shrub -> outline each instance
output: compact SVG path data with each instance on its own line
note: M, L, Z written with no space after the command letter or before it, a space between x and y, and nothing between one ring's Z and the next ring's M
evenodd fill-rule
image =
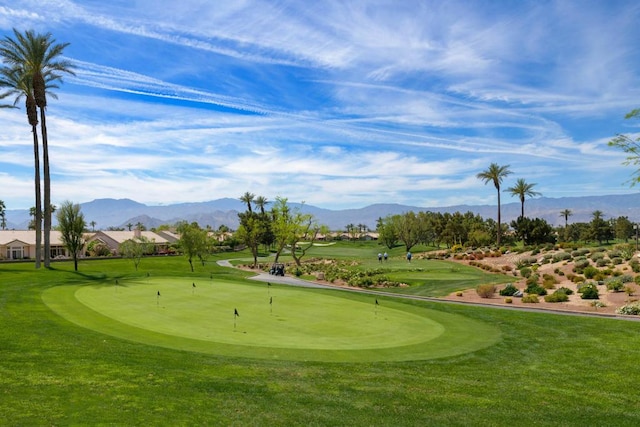
M533 294L543 296L547 294L547 290L543 287L536 283L531 283L533 284L528 285L525 291L528 294Z
M588 255L587 254L591 251L589 249L585 248L580 248L582 249L577 249L571 252L571 255L575 257Z
M606 258L601 258L595 261L598 268L599 267L603 267L607 266L609 262L608 261Z
M631 260L629 264L632 269L633 272L636 273L640 273L640 262L637 260Z
M554 255L552 259L552 260L554 263L562 261L567 261L572 259L572 257L570 253L564 252L559 252L555 254Z
M624 274L619 277L619 280L623 281L621 282L623 283L630 283L634 282L634 277L628 274Z
M581 297L583 299L599 299L599 294L597 288L594 284L588 284L581 287L578 292L582 294Z
M569 298L566 293L556 291L553 294L547 295L544 298L545 302L553 303L560 302L565 302L569 300Z
M596 262L601 259L603 259L605 258L605 254L602 252L595 252L591 254L590 258L595 262Z
M478 295L482 298L489 298L493 296L495 292L495 285L491 284L485 284L477 286L476 291Z
M567 295L571 295L573 294L573 290L570 289L565 287L560 287L562 288L557 289L555 293L564 293Z
M504 303L511 304L512 302L512 298L508 297L504 299Z
M508 283L504 288L499 291L500 296L512 296L518 292L518 288L516 287L511 283Z
M611 258L612 265L618 265L622 264L623 260L621 257L615 257Z
M583 273L587 280L588 279L593 279L594 277L599 271L597 268L590 265L586 267L585 267L583 271Z
M575 283L581 283L585 281L585 280L584 276L575 276L572 278L572 282Z
M522 298L522 302L525 303L538 303L539 301L538 296L534 294L530 294L532 295L527 295Z
M637 275L634 279L634 281L635 283L640 285L640 274L638 277Z
M532 272L531 268L529 267L524 267L520 269L520 274L522 277L529 278Z
M631 286L625 286L624 291L628 296L633 296L634 290Z
M615 292L621 292L624 286L622 281L618 279L615 279L608 281L606 285L607 286L607 290Z
M456 291L456 296L461 297L463 296L463 292L462 291L458 291L457 293Z
M634 304L627 304L623 306L618 308L615 313L626 315L640 315L640 304L636 303L632 303Z

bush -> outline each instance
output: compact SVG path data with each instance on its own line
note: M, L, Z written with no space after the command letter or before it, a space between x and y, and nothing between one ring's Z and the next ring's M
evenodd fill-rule
M552 260L554 263L562 261L567 261L572 259L572 257L570 253L564 252L559 252L555 254L554 255L552 259Z
M611 279L613 280L609 280L606 284L607 290L615 292L621 292L624 286L622 281L618 279Z
M634 277L628 274L624 274L619 277L619 279L624 283L630 283L634 282Z
M560 302L565 302L569 300L569 297L565 293L557 291L550 295L546 295L544 298L545 302L553 303Z
M504 303L509 304L513 303L512 302L512 298L508 297L504 299Z
M597 288L596 285L592 284L588 284L583 286L577 291L582 294L581 297L583 299L599 299L599 293Z
M485 284L477 286L476 291L478 295L482 298L489 298L493 296L495 292L495 285L489 284Z
M636 303L632 303L634 304L628 304L618 308L615 313L626 315L640 315L640 304Z
M623 260L621 257L615 257L611 258L612 265L618 265L622 264Z
M609 261L605 258L601 258L596 261L595 260L597 268L598 267L604 267L608 265Z
M594 262L598 261L598 260L606 258L604 252L593 252L590 257Z
M547 290L543 287L536 283L531 283L533 284L528 285L525 291L528 294L533 294L543 296L547 294Z
M518 292L518 288L516 287L511 283L508 283L504 288L499 291L500 296L512 296Z
M565 287L560 287L562 288L557 289L555 293L564 293L567 295L571 295L573 294L573 290L570 289Z
M640 262L637 260L631 260L629 264L632 269L633 272L636 273L640 273Z
M520 274L522 277L529 278L532 272L531 268L529 267L522 267L520 270Z
M534 294L530 294L532 295L527 295L522 298L522 302L525 303L538 303L539 301L538 296Z
M599 271L597 268L589 265L590 266L585 267L583 271L583 273L586 279L593 279L594 277Z

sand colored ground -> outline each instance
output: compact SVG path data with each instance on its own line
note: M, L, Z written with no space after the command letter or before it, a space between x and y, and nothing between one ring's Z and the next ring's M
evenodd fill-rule
M511 303L506 303L504 297L497 292L490 298L481 298L474 289L468 289L462 292L462 296L453 293L444 299L451 300L473 302L485 304L505 305L541 309L580 312L608 314L615 315L616 309L628 303L640 300L640 287L634 283L625 284L633 289L633 294L629 295L625 292L615 292L607 291L606 286L598 286L599 294L599 300L584 300L576 291L578 286L566 277L573 272L574 262L561 261L555 263L543 264L538 267L538 273L541 277L545 273L554 275L560 282L554 288L565 287L571 289L575 292L569 296L569 301L562 303L548 303L544 301L544 297L539 297L539 303L523 303L521 298L511 297ZM498 257L486 257L475 262L501 269L505 266L510 266L513 272L519 259L532 256L530 252L519 254L505 254ZM627 261L612 268L626 275L636 276ZM519 275L514 277L513 284L523 291L526 287L526 279ZM471 265L473 261L467 260L452 260L456 262ZM593 301L598 301L605 306L597 306ZM564 272L564 276L557 274L557 269ZM498 285L497 290L503 289L505 285ZM550 295L554 290L548 290Z

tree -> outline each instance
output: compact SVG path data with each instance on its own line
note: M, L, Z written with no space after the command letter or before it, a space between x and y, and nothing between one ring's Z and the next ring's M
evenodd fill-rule
M35 268L39 269L41 265L42 253L42 202L39 149L39 143L37 130L38 120L37 106L33 92L31 81L27 73L24 72L23 68L16 68L2 67L0 70L0 87L5 87L9 89L2 97L11 95L15 96L14 107L23 96L25 99L25 106L28 122L31 127L34 151L34 166L35 172L34 176L35 186L35 208L33 222L33 228L35 232Z
M589 240L597 240L601 245L603 241L608 242L613 236L613 230L610 223L604 220L602 211L597 210L592 213L592 220L589 224L588 233Z
M527 183L523 178L519 178L514 186L506 189L512 196L518 196L521 203L521 213L520 217L524 219L524 205L526 197L532 197L536 196L541 195L541 193L534 191L533 188L536 184L534 183Z
M569 209L564 209L564 210L560 212L560 216L564 218L565 222L564 231L564 241L567 241L572 240L568 227L568 218L573 215L573 212Z
M119 247L119 252L122 257L131 259L133 261L136 272L143 256L152 252L155 246L154 243L144 236L137 236L123 242Z
M253 268L257 267L258 249L262 235L264 231L263 227L263 223L254 212L246 212L244 213L239 213L240 220L240 224L236 233L238 240L245 244L251 251L253 258Z
M61 239L67 249L73 258L75 271L78 271L78 257L82 250L85 242L83 234L86 227L86 223L79 204L74 204L69 201L64 201L56 215L58 223L58 227L61 233Z
M515 230L516 236L523 240L525 245L532 245L548 243L555 243L555 237L553 227L547 223L544 219L538 218L532 219L525 217L520 217L511 222L511 227Z
M619 148L628 155L622 165L640 165L640 137L635 137L623 134L617 134L617 136L607 143L608 145L614 147ZM640 109L634 109L625 115L625 119L640 119ZM640 181L640 169L636 169L632 174L632 178L630 180L630 186L633 186Z
M250 214L252 211L252 203L254 202L255 194L248 192L246 192L240 197L240 201L245 202L247 206L247 210Z
M6 206L4 201L0 200L0 226L4 231L6 228Z
M476 177L481 180L486 184L492 182L497 191L497 202L498 206L497 217L497 245L500 246L501 228L501 218L500 195L500 187L504 178L512 173L509 169L509 165L501 166L495 163L491 163L487 170L484 171L477 174Z
M13 28L14 38L7 36L0 43L0 56L13 68L21 69L26 75L28 80L31 84L36 104L40 111L40 125L42 140L44 191L43 195L44 215L44 266L49 268L51 251L50 252L51 208L50 171L48 149L48 139L46 123L47 89L57 87L51 82L62 82L62 73L74 75L71 62L60 58L69 43L56 44L50 33L40 34L28 30L23 34ZM49 94L55 98L55 94Z
M206 230L201 229L197 222L193 222L190 224L185 221L178 224L177 231L180 235L179 245L183 253L187 258L192 272L194 272L193 259L195 257L205 257L204 252L210 249L207 243L208 238Z
M95 231L96 221L94 221L92 220L89 224L91 225L92 229L92 231Z

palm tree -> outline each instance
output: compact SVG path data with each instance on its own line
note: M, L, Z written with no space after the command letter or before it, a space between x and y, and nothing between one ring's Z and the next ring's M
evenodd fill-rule
M570 209L566 209L560 212L560 217L564 217L565 221L565 229L567 228L568 224L568 218L573 215L572 211Z
M6 228L6 206L4 201L0 200L0 226L4 231Z
M257 196L259 197L256 197L254 202L256 207L260 209L261 214L265 215L264 214L266 205L269 203L266 197L262 196Z
M35 234L35 268L39 269L41 265L42 253L42 204L39 149L39 143L37 131L38 120L37 107L30 79L27 73L21 68L16 68L2 67L0 70L0 87L5 87L9 89L3 96L15 96L14 107L23 96L25 99L25 106L28 122L31 126L34 150L35 188L34 226Z
M523 179L521 178L516 181L516 184L512 187L507 188L506 191L510 192L512 196L518 196L520 200L521 204L521 218L524 218L524 205L526 196L531 197L542 195L539 192L533 191L533 187L537 184L533 183L528 183Z
M497 245L500 246L501 224L500 192L500 185L505 177L512 173L509 169L509 165L501 166L495 163L491 163L488 169L477 174L476 177L484 181L485 185L490 182L492 182L496 188L498 197L497 202L498 202L497 225Z
M245 194L240 197L241 201L247 204L247 209L250 214L252 212L252 208L251 204L254 202L255 196L254 194L249 192L245 192Z
M43 201L44 209L44 261L45 267L49 267L51 254L50 247L51 216L50 171L48 153L48 140L46 124L47 88L58 88L52 82L62 81L62 73L73 74L71 62L60 58L64 50L70 43L56 44L50 33L38 34L31 30L27 30L23 34L14 28L14 39L8 36L0 41L0 54L5 62L16 68L21 68L26 74L31 83L36 104L40 111L40 124L42 140L42 145L44 185ZM57 98L54 94L49 93L52 97Z

